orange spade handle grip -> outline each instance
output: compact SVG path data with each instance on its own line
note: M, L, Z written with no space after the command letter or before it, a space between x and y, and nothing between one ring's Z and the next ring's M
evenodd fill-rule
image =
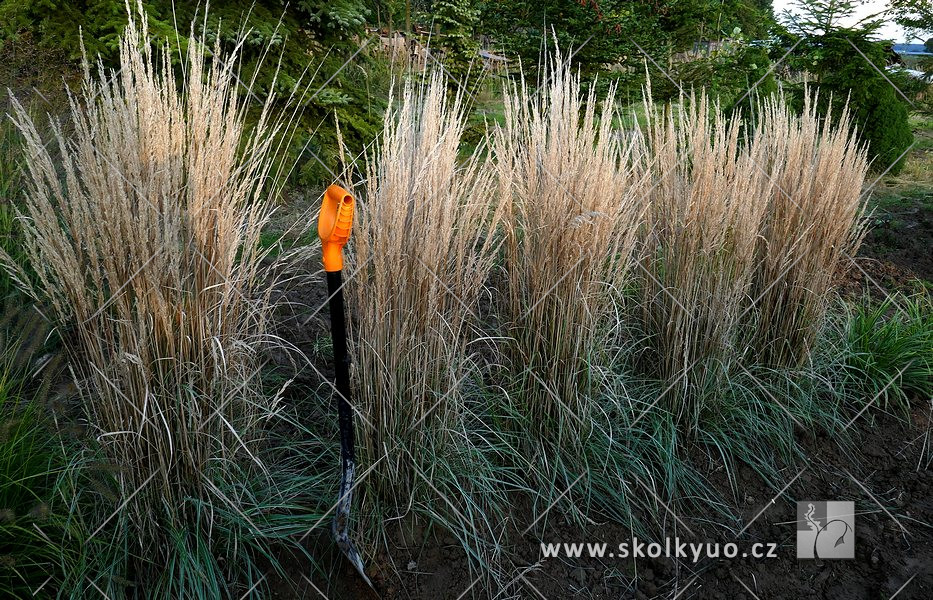
M318 220L318 233L322 243L324 271L329 272L341 271L343 267L342 252L343 247L347 242L351 231L354 209L354 197L339 185L330 185L324 193Z

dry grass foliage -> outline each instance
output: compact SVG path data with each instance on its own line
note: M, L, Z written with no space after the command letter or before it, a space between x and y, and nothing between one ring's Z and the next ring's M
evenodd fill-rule
M464 161L457 160L466 114L461 97L448 98L442 73L424 73L424 83L406 83L400 99L387 111L384 130L374 155L368 164L368 187L359 204L348 270L354 274L348 284L353 314L354 373L359 389L355 402L361 415L359 443L364 465L376 465L376 471L367 477L367 491L385 492L406 504L413 487L424 483L414 470L424 475L452 443L469 444L465 439L454 440L465 416L463 392L474 364L472 341L476 336L476 311L497 251L496 229L500 221L502 206L495 194L495 174L489 158L481 149Z
M823 321L835 271L845 252L854 252L861 235L860 189L867 169L865 151L857 146L845 115L834 125L818 116L809 101L801 115L793 115L779 97L761 103L756 130L746 130L738 116L727 118L703 98L681 99L679 106L661 110L648 104L648 167L654 183L647 197L649 207L642 265L640 310L656 372L671 385L668 401L674 411L694 422L706 404L692 400L713 390L744 365L796 366L806 359Z
M646 175L637 169L643 152L641 136L622 136L613 128L614 96L612 89L600 105L595 93L582 94L578 75L574 77L558 56L547 71L549 78L537 94L520 84L505 90L504 124L495 131L494 145L501 197L508 207L505 256L508 285L506 308L510 330L512 367L520 376L522 390L514 396L514 407L543 434L563 439L579 439L589 427L590 399L599 387L590 378L612 335L618 292L628 274L635 239L644 208L641 199Z
M55 127L56 157L45 147L33 122L22 106L16 105L15 120L26 139L28 174L23 227L27 253L38 283L28 291L51 310L82 378L82 393L89 422L110 461L116 465L122 505L120 511L137 532L135 552L160 571L171 565L175 536L197 527L210 540L213 506L237 513L239 504L214 485L220 479L265 468L254 458L263 423L276 409L276 399L264 396L257 386L260 364L256 346L263 342L270 307L260 267L259 233L270 212L262 195L270 189L271 141L276 130L267 106L255 128L245 133L244 108L231 67L237 57L223 56L218 46L209 62L192 43L187 58L184 88L177 88L168 50L150 50L147 28L131 20L120 44L121 71L114 77L101 66L96 74L87 67L81 94L70 103L75 135L68 139Z
M419 488L427 495L457 486L463 467L451 456L470 454L472 412L465 388L476 365L477 308L498 257L504 260L508 288L503 291L511 364L521 386L507 401L536 435L575 443L591 432L601 393L599 378L624 324L642 326L651 371L677 389L667 404L681 417L695 423L704 405L682 401L747 364L796 365L805 360L823 319L837 263L861 240L859 191L867 168L865 151L856 145L846 118L831 128L809 103L800 116L790 114L780 99L763 102L754 132L697 97L663 111L647 103L648 125L630 132L615 129L615 98L582 93L580 80L557 55L539 92L517 84L504 91L504 123L467 159L457 157L467 116L462 97L449 98L442 73L424 73L421 84L410 82L386 114L384 131L368 168L347 263L361 462L367 470L363 497L413 506ZM76 133L68 141L57 127L54 159L25 110L16 104L14 120L26 138L28 177L22 228L33 279L4 257L24 288L50 309L80 372L88 420L117 471L123 516L132 523L148 566L171 564L175 533L199 526L209 539L214 506L236 514L240 503L214 484L220 477L264 470L255 452L263 440L263 423L278 410L277 399L260 393L257 345L264 342L270 307L258 237L270 213L264 194L280 184L269 178L278 126L267 102L257 125L247 133L231 57L206 59L190 44L184 88L177 88L167 51L150 51L146 28L131 21L121 42L121 73L86 73L82 94L70 105Z
M758 236L772 187L766 174L755 166L765 158L760 138L743 147L740 142L744 130L738 118L727 119L717 110L711 110L703 96L660 111L650 104L646 105L648 150L645 166L651 174L652 185L645 198L648 205L642 263L640 308L653 352L649 359L662 378L683 389L694 383L711 383L726 372L741 343L740 331L755 273ZM686 407L677 402L678 411Z
M760 234L756 279L752 294L757 308L757 329L752 342L760 362L775 366L796 366L805 361L814 345L830 301L834 275L842 262L854 257L865 232L864 205L860 194L869 165L865 148L858 145L847 112L834 121L816 113L816 98L808 99L800 115L791 114L785 103L775 100L764 103L760 110L762 122L756 133L767 149L766 167L773 185L765 221Z

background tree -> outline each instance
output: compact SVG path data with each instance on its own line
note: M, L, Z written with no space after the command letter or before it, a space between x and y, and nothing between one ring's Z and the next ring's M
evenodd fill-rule
M475 27L478 22L479 10L474 4L474 0L437 0L434 4L434 22L439 30L439 37L436 44L431 44L443 50L443 61L449 73L460 82L472 88L468 78L475 79L477 72L479 46L474 34Z
M803 94L816 88L819 92L822 110L838 115L847 102L861 137L868 145L875 170L888 169L895 174L903 168L905 152L913 142L913 134L909 125L907 104L884 75L887 59L884 42L875 39L882 22L877 15L871 15L846 27L841 23L852 21L857 3L850 0L801 0L796 3L796 11L783 14L791 37L800 40L790 64L799 70L811 73L817 79L806 91L803 86L796 86L797 102L802 101Z
M924 32L929 32L933 31L933 4L928 0L891 0L890 5L894 21L907 29L915 36L919 36Z
M552 50L555 45L573 55L572 61L586 80L593 80L602 71L611 70L611 77L637 94L644 80L645 66L651 72L655 84L654 91L662 96L676 93L676 86L670 86L666 76L659 69L670 71L670 59L676 53L693 48L697 41L721 39L736 27L748 27L749 35L764 36L771 16L771 0L652 0L647 2L624 0L511 0L506 2L485 4L481 14L483 32L491 35L508 57L519 58L527 75L537 77L536 68L546 50Z
M383 82L372 81L385 75L385 69L364 50L355 56L353 66L345 64L364 42L366 20L371 13L362 0L234 0L210 5L206 20L201 3L182 3L169 0L145 0L142 5L149 16L150 33L157 42L173 46L175 56L183 56L188 46L188 33L194 26L209 47L218 39L228 50L243 32L248 32L241 56L241 80L247 83L255 77L253 92L260 101L273 92L282 98L305 89L297 87L303 73L318 73L302 102L303 116L297 124L293 156L299 161L298 176L304 182L325 180L336 166L336 137L333 119L339 118L343 137L351 149L359 150L376 134L381 123L383 98L371 90L384 90ZM73 59L81 59L81 39L91 59L98 56L108 65L116 64L119 37L127 22L125 0L57 0L53 11L46 0L0 0L0 40L15 40L24 33L32 34L43 46L61 48Z

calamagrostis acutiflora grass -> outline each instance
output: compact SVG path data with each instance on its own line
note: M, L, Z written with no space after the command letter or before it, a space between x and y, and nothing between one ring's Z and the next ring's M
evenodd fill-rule
M613 127L614 89L600 103L594 91L583 94L579 76L575 76L558 55L547 70L548 79L537 94L520 83L506 89L504 124L495 131L494 144L502 200L507 203L505 256L508 287L506 309L512 341L510 359L523 389L515 396L516 409L544 433L563 439L579 439L589 426L590 399L599 385L592 380L611 337L619 290L630 273L632 250L644 208L642 201L645 178L639 167L643 150L640 136L621 136Z
M362 465L376 464L376 471L368 477L367 489L390 493L405 504L413 487L424 488L424 482L414 474L434 467L429 463L469 441L457 435L465 416L463 391L474 365L478 301L489 275L497 249L502 204L496 194L494 168L482 147L463 162L457 158L467 114L461 96L449 98L442 73L424 72L422 83L407 82L401 96L386 113L384 130L367 168L367 185L358 205L359 215L351 241L350 279L348 283L353 326L355 378L357 383Z
M702 97L682 98L680 104L660 111L648 102L646 167L652 172L642 262L640 313L651 352L649 363L670 386L667 405L694 423L706 405L701 397L713 398L719 385L740 367L761 363L770 366L796 366L806 359L823 320L838 263L847 252L854 252L862 233L860 191L867 167L865 152L857 144L846 115L833 120L819 116L809 100L799 116L792 113L781 98L765 99L759 107L755 129L745 128L738 115L728 118Z
M216 47L208 60L197 43L189 44L182 85L177 85L169 49L152 49L144 16L140 25L132 17L120 41L120 72L86 68L82 91L70 101L74 133L69 139L55 126L55 151L47 149L28 113L16 103L14 119L25 138L28 173L22 224L29 263L35 274L35 285L19 270L22 285L51 312L77 370L88 423L115 470L120 494L118 516L132 528L130 553L141 557L140 577L148 569L174 578L182 570L177 559L190 534L209 542L218 535L217 513L241 513L241 505L222 482L266 469L256 457L265 421L277 410L277 398L263 395L258 384L260 361L256 346L270 340L265 334L270 304L260 264L259 233L271 210L265 196L279 187L269 176L276 127L267 102L253 128L246 132L244 103L234 71L237 59Z

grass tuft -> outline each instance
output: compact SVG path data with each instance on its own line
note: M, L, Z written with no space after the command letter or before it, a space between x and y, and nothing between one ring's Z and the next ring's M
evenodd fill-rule
M358 415L362 502L376 512L376 520L415 513L441 523L459 537L474 559L487 563L479 548L492 535L494 510L482 502L494 502L497 496L470 428L476 417L465 399L478 373L478 311L499 245L496 230L502 218L502 205L496 196L494 170L486 153L479 151L463 162L457 156L467 119L462 96L448 97L442 72L425 72L421 83L408 82L386 115L384 131L367 166L367 186L360 199L347 270L354 349L355 405Z
M171 597L263 596L261 559L271 559L271 546L308 527L312 478L301 474L294 460L282 461L273 429L282 426L280 396L261 387L262 347L277 344L266 331L272 307L260 235L280 184L271 174L280 123L273 118L268 102L249 130L236 72L237 57L215 46L208 60L199 44L190 44L181 79L176 79L168 47L153 49L140 4L141 23L132 17L120 40L120 71L86 67L81 93L71 98L72 137L53 126L55 151L47 149L31 117L15 99L13 120L25 138L26 188L21 222L26 258L36 275L28 278L22 263L6 252L6 265L26 292L50 311L76 372L86 418L97 447L87 451L108 465L112 475L99 491L103 500L81 518L129 564L110 573L92 573L76 586L92 585L108 596L121 596L131 582L146 592ZM74 499L97 494L75 487ZM82 511L77 499L70 510Z

